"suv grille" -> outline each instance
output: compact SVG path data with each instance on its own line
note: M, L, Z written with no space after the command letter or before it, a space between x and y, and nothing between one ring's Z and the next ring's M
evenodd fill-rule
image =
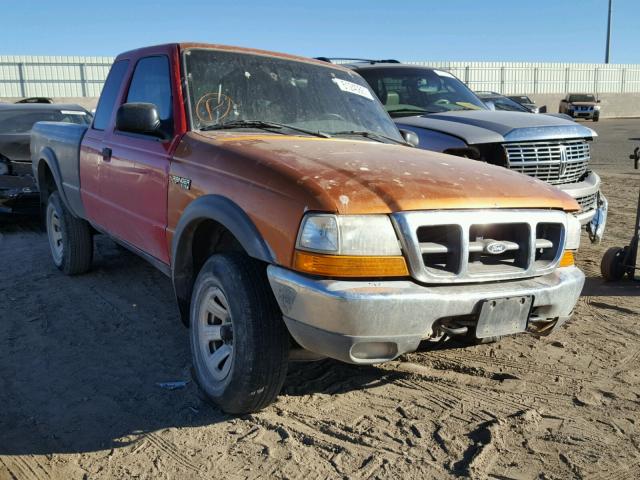
M508 143L503 145L507 156L507 165L511 169L554 185L578 182L582 176L586 173L590 159L590 148L588 142L581 140L568 140L520 143Z
M483 211L402 212L393 215L413 277L424 283L452 283L477 282L539 276L551 272L556 266L562 254L565 240L566 213L557 211L527 210L491 210ZM482 219L489 220L486 224Z
M591 211L597 208L597 193L596 193L576 198L576 200L580 206L580 211L579 213Z

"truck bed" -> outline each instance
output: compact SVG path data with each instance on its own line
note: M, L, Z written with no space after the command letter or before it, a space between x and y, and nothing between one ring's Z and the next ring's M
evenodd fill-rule
M60 122L39 122L34 125L31 134L31 156L34 178L38 181L37 165L40 159L45 159L58 183L63 188L61 193L67 205L76 216L84 217L84 210L80 196L80 175L79 164L80 144L88 128L87 126Z

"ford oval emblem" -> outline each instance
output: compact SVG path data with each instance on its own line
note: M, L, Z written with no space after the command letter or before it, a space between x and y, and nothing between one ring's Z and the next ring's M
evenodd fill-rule
M490 254L494 255L498 255L503 253L507 250L507 246L504 242L494 241L496 242L491 242L486 245L485 247L485 251Z

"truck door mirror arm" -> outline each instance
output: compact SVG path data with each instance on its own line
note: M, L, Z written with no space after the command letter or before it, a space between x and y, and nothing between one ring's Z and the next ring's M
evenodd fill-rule
M163 132L161 120L157 109L155 105L150 103L125 103L119 107L116 117L116 122L115 126L117 131L146 135L157 137L163 139L167 139L167 134Z

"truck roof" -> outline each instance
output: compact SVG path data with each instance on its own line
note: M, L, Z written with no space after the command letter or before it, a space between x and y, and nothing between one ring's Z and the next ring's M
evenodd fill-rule
M146 49L156 49L164 47L168 49L176 48L179 50L185 50L194 48L201 49L207 49L239 53L274 57L307 63L310 63L341 70L350 70L343 66L307 57L300 56L265 50L218 44L214 44L194 42L181 42L177 43L169 43L144 47L124 52L117 56L116 61L125 58L144 55Z

